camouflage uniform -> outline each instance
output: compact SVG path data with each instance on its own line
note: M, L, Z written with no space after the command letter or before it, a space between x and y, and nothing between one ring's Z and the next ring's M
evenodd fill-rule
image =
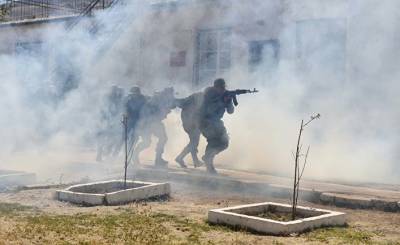
M142 94L140 88L138 87L135 87L131 88L130 93L127 98L125 104L125 111L128 119L127 122L127 132L131 142L132 146L134 146L138 139L137 129L137 125L140 119L142 109L148 99L147 97Z
M121 130L120 123L120 117L122 113L123 104L124 90L117 86L112 86L111 91L105 98L105 108L101 112L101 128L97 135L98 140L97 149L97 154L96 161L102 161L103 156L111 154L113 152L114 155L118 153L121 146L120 137Z
M179 163L181 167L185 168L187 167L184 161L184 159L190 152L192 157L193 161L195 167L198 167L202 165L201 161L199 160L197 155L201 132L199 128L199 110L203 100L203 93L195 93L188 97L183 99L178 100L179 102L179 107L182 109L181 116L183 127L185 131L189 137L189 143L176 158L175 160Z
M204 93L204 99L200 111L200 117L199 124L201 132L208 142L203 160L205 161L208 172L213 174L217 173L214 167L214 163L213 162L216 155L228 148L229 144L229 136L222 120L223 116L226 110L231 115L234 111L234 106L231 98L224 98L225 87L225 83L223 80L223 87L220 80L216 80L214 87L207 88Z
M151 145L151 136L153 135L158 138L158 142L156 148L156 152L155 165L162 167L166 166L168 162L163 159L162 156L164 152L164 149L168 139L165 127L162 121L166 118L169 113L176 107L176 102L173 93L174 93L172 88L168 88L159 93L156 93L144 106L140 118L138 126L138 134L141 138L141 142L137 146L133 154L134 159L134 163L138 164L140 163L139 158L140 153Z

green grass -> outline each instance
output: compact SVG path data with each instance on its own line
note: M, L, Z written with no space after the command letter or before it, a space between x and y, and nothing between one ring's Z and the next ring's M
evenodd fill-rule
M3 216L15 215L20 213L22 212L31 211L35 211L36 209L30 206L27 206L16 203L0 203L0 215Z
M64 215L51 215L43 214L21 217L15 228L8 235L9 238L19 240L26 240L34 243L43 244L113 244L119 243L130 244L214 244L207 239L207 232L214 230L225 230L224 228L212 227L203 221L197 221L166 214L146 212L135 212L131 210L126 210L116 214L106 214L102 215L90 214ZM18 233L18 237L14 236Z
M303 235L305 237L310 241L316 241L324 243L345 244L373 244L373 237L379 235L375 233L361 230L353 227L334 227L332 228L323 228L312 231Z
M0 245L14 243L19 244L23 243L32 244L148 244L225 244L227 238L231 244L248 244L248 237L255 235L244 230L236 229L208 224L206 220L195 219L177 215L173 215L152 211L151 208L140 211L129 208L119 208L109 212L99 214L93 213L82 213L71 215L57 215L47 214L31 207L13 203L0 203L0 223L4 221L10 223L9 228L0 229ZM348 227L324 228L305 233L296 238L300 241L315 243L344 244L376 244L376 240L381 244L387 244L400 245L398 242L385 241L384 233L365 231L357 227L350 226ZM275 237L268 243L278 245L287 243L292 237Z
M146 211L135 211L131 209L118 209L116 213L97 214L92 213L69 215L54 215L37 212L36 208L13 203L0 203L0 216L13 223L13 228L5 233L0 239L0 245L9 243L7 242L24 241L29 241L29 243L44 244L114 244L118 243L131 244L214 244L207 239L207 233L211 231L220 231L231 232L228 228L216 226L211 226L204 220L195 220L156 212Z

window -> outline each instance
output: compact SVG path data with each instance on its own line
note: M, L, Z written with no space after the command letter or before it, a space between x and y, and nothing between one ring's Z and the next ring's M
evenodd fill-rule
M253 41L249 42L249 67L251 72L260 69L267 71L274 71L279 63L279 54L280 46L278 40L268 40L264 41Z
M196 80L195 78L197 84L201 84L207 82L225 73L230 70L231 64L231 29L217 29L215 30L203 30L198 33L197 48L197 52L198 58L197 63Z
M186 64L186 51L180 51L178 52L171 52L170 55L170 67L184 67Z
M33 41L35 42L17 42L15 45L15 51L17 55L23 55L32 56L40 54L42 51L42 42L38 41Z
M18 68L17 77L22 81L26 81L30 89L37 89L33 86L39 85L36 83L29 83L32 77L40 77L47 73L48 67L48 57L46 52L41 41L23 42L15 42L15 46L14 50L15 54L18 59L18 64L19 64Z

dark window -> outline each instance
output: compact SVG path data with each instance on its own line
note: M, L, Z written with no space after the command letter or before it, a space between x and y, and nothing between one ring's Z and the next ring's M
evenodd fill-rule
M177 52L171 52L170 57L170 66L173 67L184 67L186 64L186 51L181 51Z
M279 54L280 46L278 40L265 40L263 41L253 41L249 42L249 61L250 71L253 71L257 69L265 69L271 71L276 69L276 67L279 62Z
M48 75L49 69L48 64L48 55L47 51L44 47L44 43L40 41L34 41L32 42L19 42L15 43L14 51L16 56L19 57L18 62L19 66L18 67L17 74L18 79L25 82L28 89L33 92L40 88L42 85L44 86L46 82L45 79L40 79L41 83L39 82L32 83L32 77L39 77L44 78L44 76Z
M42 51L42 42L38 41L33 41L35 42L17 42L15 45L15 51L17 55L28 55L30 56L40 54Z

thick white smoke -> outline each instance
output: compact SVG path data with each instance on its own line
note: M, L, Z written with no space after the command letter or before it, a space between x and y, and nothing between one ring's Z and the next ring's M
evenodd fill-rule
M44 43L43 52L21 55L0 55L0 111L3 115L0 119L1 132L0 165L6 168L29 168L39 172L51 172L57 164L66 165L72 162L93 161L95 157L95 132L104 95L112 84L117 84L127 89L134 84L142 85L144 92L148 94L172 84L182 97L209 85L192 86L192 77L183 72L168 69L170 52L193 46L196 34L191 26L201 28L237 26L232 32L232 50L245 50L233 53L231 71L225 75L230 88L259 88L260 94L239 96L240 104L234 116L226 116L225 120L231 139L231 147L216 159L218 165L291 175L293 162L291 153L294 149L300 121L318 112L322 114L321 120L315 122L305 131L305 145L312 145L306 177L311 178L368 181L398 182L399 172L397 165L399 142L399 120L398 73L400 5L396 0L320 1L235 1L231 4L212 2L158 12L141 1L135 1L97 15L94 20L101 24L96 35L88 34L90 20L69 31L61 27L43 31ZM250 74L248 65L248 32L255 38L267 38L260 34L265 30L280 41L280 61L273 74L268 69L269 63ZM186 143L187 138L180 126L179 111L174 111L166 121L169 139L165 155L171 162ZM80 84L62 99L59 90L52 80L57 61L74 76L79 76ZM329 69L343 64L345 71L344 76ZM146 151L143 158L153 159L153 152ZM298 45L303 47L304 54L298 54ZM194 57L194 53L188 52L187 61ZM306 16L316 24L300 24L309 21ZM333 18L336 22L331 26L328 18ZM200 155L206 143L202 140ZM338 45L344 39L345 46ZM316 51L309 47L320 47ZM49 61L42 57L52 57Z

